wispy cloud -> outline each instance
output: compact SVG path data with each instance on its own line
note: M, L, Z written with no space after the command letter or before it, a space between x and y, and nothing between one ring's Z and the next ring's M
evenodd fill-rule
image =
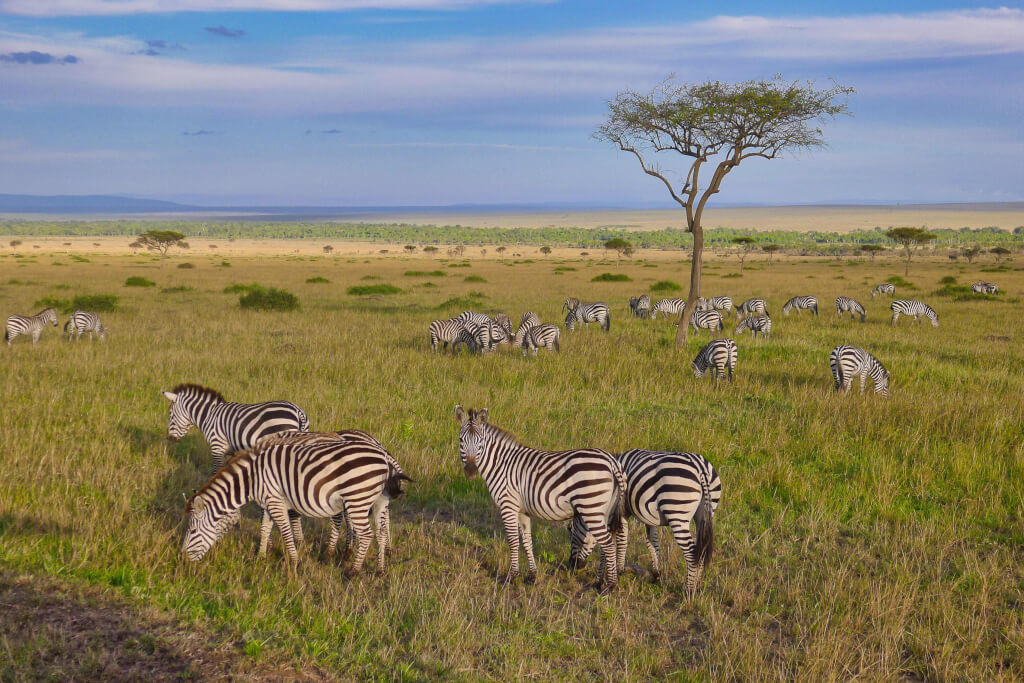
M181 135L193 137L217 135L221 134L217 131L214 131L202 129L200 129L193 131L183 131Z
M455 10L487 5L549 2L553 0L0 0L0 13L34 16L82 16L185 12L276 11L284 12L349 11L372 9L389 10Z
M26 52L12 52L5 54L0 54L0 62L27 65L72 64L76 64L80 61L76 56L68 54L63 57L58 57L52 54L33 50Z
M336 135L341 134L344 132L342 130L338 129L327 129L329 130L324 130L320 131L321 134L330 135Z
M218 26L210 26L204 27L206 31L214 35L231 38L238 38L246 35L246 31L242 29L231 29L219 24Z

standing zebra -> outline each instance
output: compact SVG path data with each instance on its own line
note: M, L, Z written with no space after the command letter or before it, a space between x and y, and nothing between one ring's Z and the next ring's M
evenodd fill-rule
M9 347L17 336L31 333L33 345L37 343L46 324L50 322L55 328L58 324L57 310L49 306L33 316L10 315L6 321L5 339Z
M865 322L866 316L866 312L863 306L857 301L849 297L841 296L835 299L837 314L841 316L844 312L849 312L852 320L856 315L860 315L860 322Z
M468 331L472 334L476 343L476 348L481 354L493 350L500 344L509 343L510 339L505 329L493 320L489 320L485 323L475 326L471 323L466 326Z
M735 309L736 318L746 317L753 314L768 315L766 301L761 298L752 298L745 301Z
M610 315L608 306L604 303L600 302L590 303L580 304L569 310L565 320L565 325L569 331L573 331L578 324L586 325L591 322L595 322L599 323L602 329L606 332L610 330Z
M627 482L627 502L629 513L645 525L648 549L652 560L652 577L654 581L660 580L659 545L659 528L667 525L684 554L687 572L686 585L687 594L692 599L710 562L713 546L713 516L721 500L722 486L718 473L707 459L695 453L655 451L632 449L616 457L623 467ZM595 542L574 518L571 527L574 565L582 562L590 554ZM695 533L689 529L692 520Z
M812 296L797 296L792 298L784 305L783 310L784 314L788 316L790 309L795 309L799 315L801 310L811 310L816 317L818 314L818 303L816 297Z
M651 300L649 295L645 294L638 297L631 297L629 302L631 312L635 317L643 319L649 317L651 312Z
M306 432L309 428L309 422L305 413L296 404L286 401L274 401L255 404L228 403L219 392L195 384L180 384L171 391L163 391L163 396L171 402L169 413L168 438L174 441L180 441L192 426L196 426L210 444L215 470L223 465L224 456L232 452L252 448L260 438L270 434L288 431Z
M990 294L994 294L998 293L998 286L994 284L983 281L978 281L972 285L972 292L977 293Z
M493 318L494 322L502 328L507 334L507 338L510 339L513 337L513 330L510 318L507 314L498 312Z
M656 318L659 312L665 317L672 315L681 315L685 309L686 303L686 299L674 298L668 298L660 300L654 304L651 314L652 319Z
M524 340L522 346L524 356L529 351L536 355L540 347L544 347L549 351L560 352L559 342L560 336L560 328L554 324L547 323L532 326L524 335Z
M727 373L729 381L733 381L733 376L737 358L737 348L735 342L729 338L720 338L711 341L701 349L691 365L695 376L701 378L709 371L716 381L725 378Z
M872 290L871 295L873 299L877 295L884 294L888 294L893 298L895 291L895 285L891 283L883 283L878 285Z
M436 352L440 343L445 350L451 344L454 353L457 343L466 343L472 349L476 349L476 338L467 328L466 324L458 318L454 318L447 320L437 320L430 322L429 331L432 351Z
M714 331L724 329L722 314L715 310L695 310L691 318L690 323L694 330L705 329Z
M563 304L562 310L565 311L567 310L570 311L574 309L580 305L580 300L575 297L568 297Z
M370 441L344 438L333 439L330 434L310 436L300 433L293 442L288 435L259 444L255 448L238 453L222 468L188 502L185 509L189 522L182 550L193 561L199 561L237 517L239 507L254 500L265 509L279 529L293 564L299 562L289 516L291 512L314 518L331 518L337 528L344 514L359 541L350 574L359 574L375 532L378 545L378 570L384 571L387 542L381 520L387 517L382 513L391 500L405 492L407 478L387 451Z
M698 305L698 310L712 310L725 311L727 312L733 309L733 302L731 298L727 296L721 297L714 297L707 299L700 298L704 301L703 305Z
M512 582L519 574L519 545L521 540L527 556L529 577L535 577L537 569L532 546L531 520L566 521L578 517L580 526L593 536L602 549L605 582L602 593L608 593L617 585L620 566L624 561L628 529L624 521L626 485L623 469L614 457L601 449L587 448L556 452L538 450L519 444L511 435L488 422L488 410L465 410L456 405L455 418L460 423L459 440L459 455L467 476L481 475L499 510L511 556L511 566L505 583Z
M836 391L849 392L854 377L859 375L861 392L865 390L866 377L870 376L874 383L874 391L888 398L890 377L888 372L877 359L864 349L846 345L841 345L834 348L830 355L830 364Z
M890 324L894 325L900 315L913 316L915 321L920 322L922 317L928 318L934 328L939 326L937 313L929 306L920 301L912 300L896 300L891 303L890 308L893 313Z
M533 326L540 324L540 319L534 312L530 311L523 315L518 328L513 339L513 346L519 348L523 347L526 335Z
M73 334L76 340L80 339L83 333L88 332L90 339L97 337L105 340L106 333L98 315L92 312L80 311L75 311L65 325L64 330L70 341Z
M741 334L745 330L749 329L753 337L757 338L760 335L769 336L771 332L772 322L768 316L760 315L758 316L752 316L742 319L734 330L733 335Z

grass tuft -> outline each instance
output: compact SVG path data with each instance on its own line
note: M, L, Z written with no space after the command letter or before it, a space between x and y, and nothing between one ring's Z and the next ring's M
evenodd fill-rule
M385 295L398 294L403 292L402 288L386 283L372 285L352 286L347 289L347 293L350 295L362 296L369 295Z

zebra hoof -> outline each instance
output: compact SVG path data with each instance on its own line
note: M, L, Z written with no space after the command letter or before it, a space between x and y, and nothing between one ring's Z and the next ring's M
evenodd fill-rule
M537 575L536 573L529 573L524 575L523 582L528 585L533 585L536 583Z
M509 573L502 582L502 585L508 586L514 583L520 574L518 573Z
M605 583L601 588L598 594L602 596L607 596L611 594L616 588L616 584L609 584Z
M659 585L661 582L661 576L659 572L652 572L649 579L652 584Z
M346 578L350 579L354 579L360 576L361 572L361 569L351 568L345 572Z

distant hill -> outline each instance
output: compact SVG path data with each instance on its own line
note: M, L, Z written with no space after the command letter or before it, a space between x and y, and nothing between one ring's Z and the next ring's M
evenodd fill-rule
M184 212L201 210L195 207L167 201L103 195L57 195L53 196L0 194L0 213L44 213L55 214L122 213Z

